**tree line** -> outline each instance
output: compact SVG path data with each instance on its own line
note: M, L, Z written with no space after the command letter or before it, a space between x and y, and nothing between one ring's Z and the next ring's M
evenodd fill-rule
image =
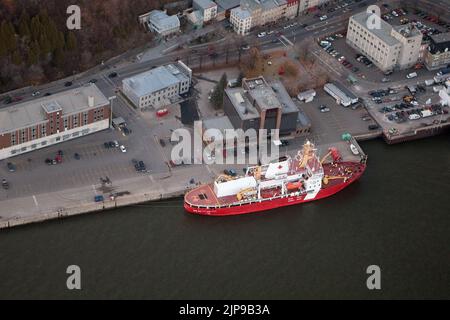
M30 85L35 85L61 78L86 70L126 51L150 43L152 37L142 29L137 20L139 15L154 9L160 9L163 5L175 1L167 0L43 0L36 1L24 0L0 0L0 92ZM68 6L73 4L79 5L81 9L81 30L67 30L66 21L69 16L66 12Z

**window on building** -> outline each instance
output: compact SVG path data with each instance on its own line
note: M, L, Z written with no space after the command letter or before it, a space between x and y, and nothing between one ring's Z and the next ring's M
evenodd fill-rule
M83 112L83 125L87 125L88 123L88 112Z
M22 129L21 132L21 143L27 142L26 141L26 129Z
M11 134L11 145L16 145L17 143L16 137L16 133L15 132Z

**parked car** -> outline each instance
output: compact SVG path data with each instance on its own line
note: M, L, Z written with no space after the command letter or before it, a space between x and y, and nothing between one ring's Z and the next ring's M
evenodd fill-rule
M6 179L2 179L2 187L5 189L9 189L9 184L7 180Z
M67 81L69 82L65 82L64 86L67 87L73 86L71 85L73 84L72 81Z
M81 158L80 154L76 153L74 153L74 157L76 160L80 160Z
M108 75L109 78L114 78L118 76L117 72L113 72Z
M16 167L13 163L9 162L7 164L7 168L9 172L14 172L16 171Z
M127 151L126 147L124 145L120 145L120 147L119 147L122 153L126 153Z
M32 93L33 98L34 97L40 95L40 91L36 91Z
M233 169L225 169L224 172L224 174L228 175L233 177L237 175L236 171Z
M327 106L323 105L322 104L319 108L320 112L325 113L325 112L329 112L330 110Z

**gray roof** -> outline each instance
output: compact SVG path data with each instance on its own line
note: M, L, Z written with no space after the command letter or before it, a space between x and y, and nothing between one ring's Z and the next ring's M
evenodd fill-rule
M431 36L432 40L436 43L443 43L450 42L450 32L446 32L448 33L442 33L434 35Z
M144 96L161 90L171 86L175 85L180 82L184 81L189 80L189 77L185 74L174 64L169 64L171 65L161 66L143 73L122 80L124 84L126 83L134 91L137 96Z
M241 20L247 19L247 18L251 17L251 13L247 10L239 7L237 8L232 9L233 13Z
M381 28L368 29L368 27L370 20L368 24L369 17L375 14L364 11L352 16L353 21L354 20L370 33L374 35L380 39L387 44L391 46L399 44L399 41L391 35L392 26L380 18L380 24Z
M289 113L298 112L298 109L281 82L277 80L266 84L260 77L255 79L248 79L244 80L249 85L250 89L245 92L243 88L229 88L225 89L225 92L230 99L234 107L242 120L252 119L261 117L259 108L266 109L281 107L283 113ZM258 107L253 106L248 97L255 99L258 105ZM256 84L257 80L263 82L257 82L260 84Z
M241 88L227 88L224 93L228 96L232 103L239 116L243 120L259 118L259 113L257 109L251 104L243 89Z
M46 116L46 112L61 111L63 115L67 115L81 112L92 109L88 107L88 96L94 97L94 103L95 107L105 106L109 104L108 100L95 84L91 84L85 86L65 91L49 96L25 102L5 108L0 108L0 133L4 133L38 124L47 121Z
M215 2L217 3L218 7L218 11L223 11L230 10L230 9L238 7L240 4L240 0L216 0Z
M244 8L248 9L250 11L254 11L260 9L264 11L272 10L274 8L284 5L288 1L284 0L242 0L241 3L241 7Z
M223 115L225 116L220 116L207 119L203 119L203 125L206 130L209 129L217 129L221 131L222 133L227 129L234 129L234 128L228 117L229 116Z
M218 5L214 2L210 0L194 0L194 6L196 5L201 8L204 9L205 9L211 8L216 6Z
M152 10L149 15L148 18L151 22L152 23L158 26L159 28L164 30L171 29L175 28L180 26L180 22L177 16L175 15L170 16L168 15L163 11L157 10Z
M283 113L287 113L298 112L298 109L296 105L286 90L284 86L279 80L268 83L272 86L272 88L275 92L278 99L282 106L283 112Z
M422 36L422 33L412 24L409 24L405 25L393 26L394 29L403 36L403 37L408 38L419 36Z

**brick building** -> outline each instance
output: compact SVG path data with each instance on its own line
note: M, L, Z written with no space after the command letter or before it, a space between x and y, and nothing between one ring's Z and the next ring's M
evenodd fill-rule
M7 108L0 109L0 160L55 144L109 128L111 113L110 102L97 87L94 83L89 85L66 91L31 101L24 102Z

